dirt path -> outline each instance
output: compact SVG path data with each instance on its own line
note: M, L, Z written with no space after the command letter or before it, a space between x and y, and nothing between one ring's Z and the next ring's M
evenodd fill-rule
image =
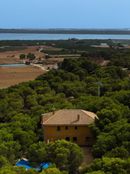
M42 64L35 64L31 63L31 66L39 68L45 72L45 71L49 71L45 69Z
M87 147L83 147L80 149L82 149L84 154L84 158L83 162L81 166L81 168L83 168L90 165L92 163L93 159L92 152L91 148Z

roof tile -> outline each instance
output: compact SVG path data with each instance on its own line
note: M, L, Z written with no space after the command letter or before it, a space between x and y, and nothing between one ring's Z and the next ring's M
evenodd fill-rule
M43 115L42 120L42 124L45 125L87 125L93 123L95 120L96 117L98 119L97 115L89 111L82 110L80 109L62 109L57 111L44 114Z

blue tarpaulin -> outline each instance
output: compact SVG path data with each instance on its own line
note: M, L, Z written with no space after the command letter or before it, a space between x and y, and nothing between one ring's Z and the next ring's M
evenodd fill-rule
M42 169L46 169L52 164L48 163L44 163L44 162L40 164L40 166Z
M31 169L33 167L30 166L28 161L21 159L23 160L19 160L16 164L17 167L22 167L26 169L27 170Z
M26 169L26 170L33 169L37 171L42 171L40 170L46 169L52 164L50 163L43 162L36 168L32 168L34 167L30 166L30 164L28 160L20 159L22 160L19 160L16 164L17 167L22 167Z

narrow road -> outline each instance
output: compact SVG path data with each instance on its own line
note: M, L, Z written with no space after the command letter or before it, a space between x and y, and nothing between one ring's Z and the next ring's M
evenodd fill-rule
M32 63L29 65L37 67L43 70L44 71L49 71L45 69L42 65L43 64L34 64Z

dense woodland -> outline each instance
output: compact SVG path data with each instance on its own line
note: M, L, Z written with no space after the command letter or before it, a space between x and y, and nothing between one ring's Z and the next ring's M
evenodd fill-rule
M35 171L25 171L12 166L14 165L19 158L24 157L28 158L34 166L43 161L48 161L53 163L53 167L41 172L41 174L59 174L68 173L73 174L77 173L79 167L82 161L82 153L80 149L77 145L63 141L58 141L48 145L44 144L43 133L40 122L41 114L57 109L68 108L80 108L94 112L98 115L99 119L95 124L90 126L96 141L92 149L94 158L95 158L91 166L87 166L80 172L84 174L130 174L130 92L130 80L129 76L130 62L130 49L125 49L117 50L111 48L102 50L96 49L84 50L79 59L65 59L62 64L59 64L59 70L51 70L47 73L38 77L36 80L24 83L5 89L0 90L0 169L0 174L8 173L9 174L35 174ZM95 63L95 58L98 59L100 57L110 61L107 66L103 67Z

